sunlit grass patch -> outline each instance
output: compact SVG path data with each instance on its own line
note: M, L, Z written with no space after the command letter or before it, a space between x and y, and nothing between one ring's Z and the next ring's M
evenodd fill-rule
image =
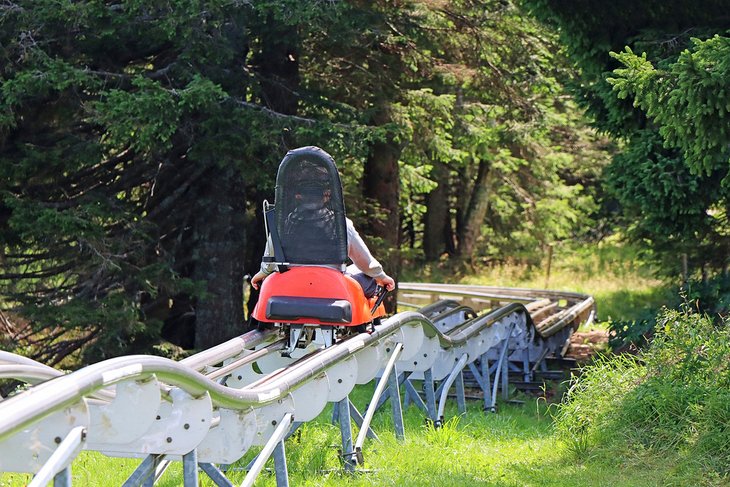
M516 263L507 263L479 266L473 272L465 272L457 263L443 262L439 264L428 264L407 269L403 279L416 281L454 283L567 291L589 294L596 299L599 321L604 322L615 320L627 321L644 319L649 315L654 315L662 306L676 301L675 286L656 277L652 267L640 259L635 248L611 239L595 244L562 244L554 247L549 275L547 271L547 253L539 266Z

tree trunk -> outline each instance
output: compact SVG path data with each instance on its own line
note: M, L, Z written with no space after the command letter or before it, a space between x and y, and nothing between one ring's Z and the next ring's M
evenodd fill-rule
M471 258L474 254L477 240L480 234L482 224L486 215L489 205L489 199L491 187L491 166L489 160L481 160L479 166L477 175L465 214L463 216L463 222L459 236L459 244L458 253L463 258Z
M267 24L271 27L265 30L261 40L262 44L261 52L255 58L253 63L261 77L261 92L259 104L267 107L278 113L289 115L296 115L298 108L298 92L300 80L299 71L299 39L295 27L276 24L276 19L270 15ZM265 195L255 187L250 187L248 191L249 201L253 201L255 206L255 219L248 218L246 224L246 237L250 239L242 262L246 272L252 276L259 270L266 240L264 230L262 204L265 198L274 203L273 192ZM249 286L246 307L249 320L246 331L258 323L250 317L258 301L260 292ZM282 146L282 158L287 149L291 149L294 142L291 129L281 134ZM275 178L275 173L271 173L271 178ZM261 158L265 157L262 153Z
M260 54L254 61L257 71L261 77L262 94L260 104L268 107L277 112L289 115L297 114L298 98L296 94L300 83L299 70L299 39L295 27L276 24L276 20L272 15L267 24L271 27L266 29L261 39L262 47Z
M235 168L221 168L214 166L208 174L205 191L198 201L195 239L197 243L193 259L194 267L192 275L193 279L206 282L205 294L196 304L195 348L200 349L210 348L234 336L242 330L243 320L243 268L241 258L245 251L244 236L244 217L245 203L242 190L243 180Z
M456 255L460 254L460 239L463 234L466 221L466 217L473 193L474 185L474 181L476 177L473 164L465 164L460 169L456 178L455 191L455 206L456 212L454 220L454 224L456 239Z
M431 261L437 260L444 251L448 251L450 247L447 239L450 234L449 195L449 168L441 162L434 161L431 175L431 179L437 182L438 186L427 195L425 202L427 208L424 220L424 228L423 247L426 260Z
M247 262L245 238L259 239L252 245L257 251L256 261L260 262L265 240L262 221L258 226L259 231L245 232L246 227L254 229L251 225L246 226L243 185L240 175L228 169L219 171L218 185L212 187L212 193L204 203L209 208L200 213L203 218L201 231L205 236L198 251L198 262L193 277L207 281L209 297L199 301L196 310L195 347L200 348L210 347L244 329L243 291L244 277L247 269L255 273L259 267ZM260 104L281 114L296 115L298 104L299 69L298 38L294 27L277 24L273 17L269 19L270 28L261 40L261 50L253 63L261 81ZM293 141L286 138L284 144L287 149ZM250 299L247 307L252 308L253 304ZM234 214L229 213L230 208L235 208ZM252 298L257 300L257 293L253 293Z
M375 201L381 214L379 218L370 219L365 235L382 238L387 247L387 251L373 253L383 265L386 272L397 281L400 269L400 227L399 198L400 188L398 160L400 156L401 149L390 133L385 140L376 141L371 145L369 154L365 164L363 178L363 197ZM382 107L374 117L373 121L375 126L383 126L391 121L390 112L386 107ZM397 290L389 294L385 302L387 311L392 313L396 311Z

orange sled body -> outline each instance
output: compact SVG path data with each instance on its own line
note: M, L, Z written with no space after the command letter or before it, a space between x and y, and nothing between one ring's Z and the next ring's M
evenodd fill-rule
M371 315L371 310L376 301L376 297L366 298L360 285L352 278L337 270L325 267L306 266L308 267L293 267L285 272L272 274L263 281L258 302L253 313L254 318L261 322L279 322L293 324L313 324L327 326L356 326L370 322L375 318L385 316L385 307L381 304Z

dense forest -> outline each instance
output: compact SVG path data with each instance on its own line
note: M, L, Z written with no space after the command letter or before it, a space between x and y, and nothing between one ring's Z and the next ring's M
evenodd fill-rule
M506 261L539 264L549 246L564 240L594 242L617 232L646 249L668 276L697 274L706 279L727 272L730 134L727 126L730 60L729 18L723 2L637 2L491 1L263 1L215 0L74 2L53 0L8 0L0 5L0 300L5 311L0 322L3 345L53 365L76 353L85 362L131 353L169 353L167 345L203 349L241 332L246 322L245 277L258 271L264 244L261 204L273 198L276 167L288 149L313 144L332 153L342 174L347 212L396 281L404 265L434 262L474 272L481 266Z

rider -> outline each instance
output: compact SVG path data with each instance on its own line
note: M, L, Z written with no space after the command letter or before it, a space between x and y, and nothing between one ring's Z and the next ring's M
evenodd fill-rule
M334 213L330 205L330 199L332 195L331 181L325 169L317 165L304 163L298 173L300 179L294 191L295 207L286 217L282 234L282 241L288 241L291 245L284 251L288 258L296 251L300 257L311 257L301 255L309 249L321 248L331 242L334 234ZM350 219L346 217L347 254L353 264L347 267L346 272L362 286L365 296L369 298L375 295L376 283L391 291L395 286L395 281L385 273L382 266L372 255ZM274 254L271 237L269 235L260 270L252 277L251 284L256 290L267 276L278 270L271 258ZM313 238L317 242L310 242Z

